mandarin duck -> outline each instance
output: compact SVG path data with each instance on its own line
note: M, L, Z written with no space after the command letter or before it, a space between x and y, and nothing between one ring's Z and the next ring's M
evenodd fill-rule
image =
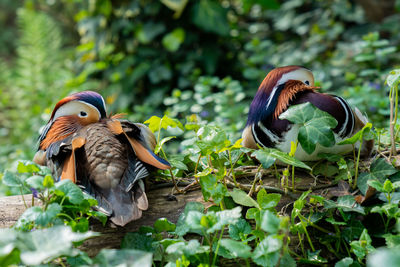
M298 135L299 127L292 127L295 125L285 119L281 119L278 117L292 105L300 104L309 102L319 109L328 113L336 119L338 124L333 130L336 143L350 137L361 129L367 123L367 119L357 108L353 109L350 106L344 99L338 96L317 92L318 87L314 87L314 77L311 71L305 67L297 66L287 66L276 68L269 72L261 84L250 106L247 123L242 135L242 143L244 147L255 149L262 147L276 148L284 152L289 152L291 147L291 141L296 141ZM306 161L319 160L318 153L344 154L353 150L352 145L338 145L336 144L332 147L327 147L317 144L315 151L311 154L306 153L299 144L294 157L300 160ZM373 140L364 142L361 151L363 155L369 154L373 147Z
M153 153L156 142L154 135L147 126L121 119L122 115L107 117L105 103L101 95L90 90L69 95L57 103L46 126L39 137L39 147L33 161L41 165L47 165L51 170L56 180L69 179L81 187L84 192L93 196L98 202L97 209L109 216L114 224L122 226L141 217L143 211L148 208L148 201L145 191L143 179L148 176L152 168L166 169L170 168L169 163Z

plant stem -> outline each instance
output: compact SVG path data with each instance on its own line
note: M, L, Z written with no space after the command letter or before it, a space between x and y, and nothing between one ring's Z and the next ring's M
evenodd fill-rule
M301 248L303 256L304 257L306 257L306 254L305 254L303 241L299 232L298 231L298 235Z
M194 172L194 176L197 183L199 183L198 178L195 176L197 172L198 165L201 159L201 153L200 153L195 166Z
M22 188L21 186L20 189L21 197L22 197L25 208L27 209L28 207L24 198Z
M274 162L275 175L278 181L280 181L279 173L277 169L276 163Z
M305 224L304 226L304 221L300 218L302 217L299 217L302 226L306 235L308 241L313 252L315 251L315 249L313 245L310 237L307 230Z
M397 120L398 106L397 108L398 102L398 84L395 84L397 85L391 87L389 96L390 100L390 125L391 145L390 156L388 157L392 157L393 155L397 155L395 140L395 127ZM393 95L395 92L395 98L394 95Z
M59 259L58 263L63 267L67 267L66 266L63 262L61 258L57 258Z
M305 217L303 215L299 214L299 218L300 218L305 221L311 226L325 233L329 234L333 233L315 224Z
M75 220L67 214L63 213L58 213L57 216L63 216L67 218L71 221Z
M237 183L235 175L233 171L233 166L234 166L232 162L231 153L230 149L229 151L228 149L228 153L230 165L231 167L227 175L227 176L231 175L229 174L232 173L232 178L236 187L238 186Z
M176 181L173 173L170 167L169 172L170 173L174 186L174 187L177 192L182 193L182 192L178 187L176 183ZM167 157L162 147L161 150L161 151L165 159L167 160Z
M360 144L358 151L356 164L355 169L355 177L353 182L354 182L352 187L353 187L354 190L357 186L358 172L358 170L359 164L361 152L363 140L361 137Z
M381 133L379 132L377 132L378 136L378 144L377 151L379 155L380 152L380 141Z
M294 178L295 168L293 164L292 167L292 191L295 192L295 176Z
M221 241L224 230L224 225L222 229L218 240L216 249L214 254L214 258L211 266L215 266L215 264L217 257L220 244L220 239Z
M252 195L254 191L256 182L259 180L259 173L261 169L262 165L263 164L260 164L255 175L252 185L248 194L249 196L253 196Z

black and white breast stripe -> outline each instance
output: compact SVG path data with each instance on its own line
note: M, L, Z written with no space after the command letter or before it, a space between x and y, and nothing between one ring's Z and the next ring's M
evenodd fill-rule
M251 128L253 137L257 144L263 147L274 147L274 145L280 141L278 136L273 133L264 126L260 120L258 123L252 125Z
M352 110L348 103L342 98L338 96L334 96L342 106L345 111L346 117L346 118L339 132L338 133L339 136L343 138L347 137L352 133L355 126L355 118Z
M263 147L275 147L275 145L281 142L281 137L276 134L265 126L262 122L263 121L259 121L251 125L251 131L254 139L257 144ZM331 95L342 107L344 111L344 121L340 118L342 125L338 125L337 130L335 129L340 138L347 138L352 134L355 127L355 116L352 109L348 103L342 97ZM287 128L287 130L291 128Z

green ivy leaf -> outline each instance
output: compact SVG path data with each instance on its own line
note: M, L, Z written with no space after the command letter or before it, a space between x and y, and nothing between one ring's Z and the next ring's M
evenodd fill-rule
M7 170L4 173L2 180L3 184L10 187L21 187L23 186L23 182L21 181L17 175Z
M269 150L269 148L266 149L261 149L254 151L251 155L251 156L256 158L262 165L263 168L266 169L270 168L274 163L276 160L276 158L272 156Z
M313 262L324 263L328 263L327 259L324 258L320 255L321 251L322 250L310 251L308 249L307 254L307 259Z
M241 218L239 218L237 222L237 223L229 225L229 234L232 239L239 240L244 239L246 235L250 234L252 230L251 226L250 225L245 219Z
M182 130L184 130L184 128L181 122L180 122L176 119L171 118L166 115L165 114L162 118L155 116L153 116L149 119L144 122L145 123L150 125L148 126L152 132L156 132L161 130L162 129L167 129L168 127L175 128L177 127L181 129Z
M183 161L184 161L184 156L182 155L173 155L168 158L168 162L170 163L173 168L178 169L183 171L187 171L189 170L187 166Z
M295 260L293 259L288 251L286 251L280 261L280 266L291 267L296 267L297 265Z
M161 233L162 232L171 232L175 231L176 227L177 226L173 223L169 221L165 218L159 218L154 224L154 228L157 232Z
M294 221L295 218L299 215L301 211L304 207L306 203L306 200L307 196L312 192L310 191L305 191L307 192L303 192L301 196L295 201L293 205L293 209L291 214L292 224L295 224Z
M258 193L257 196L257 201L261 208L264 209L274 208L279 202L281 198L281 195L276 193L270 193L269 195L263 187Z
M43 176L35 175L25 180L25 184L26 183L28 187L33 188L40 190L44 189L43 182L44 178Z
M57 203L52 203L48 205L46 210L40 213L39 214L39 215L35 221L38 225L45 226L49 225L57 216L61 211L62 210L61 206Z
M230 28L227 18L227 10L223 8L220 4L214 1L210 0L201 0L195 4L192 9L192 20L195 25L200 28L206 31L212 32L218 34L222 36L226 36L229 34Z
M196 143L200 150L202 155L209 155L214 152L218 153L224 151L222 150L229 149L231 143L228 139L226 134L223 130L218 127L205 126L200 128L197 132L199 139Z
M312 154L314 151L317 143L318 143L325 147L332 147L335 143L335 139L333 133L331 129L335 128L338 122L332 116L325 112L317 108L313 105L308 102L298 105L292 106L286 111L279 116L280 119L286 119L295 124L299 124L299 130L298 139L302 147L308 154Z
M364 207L362 207L357 203L356 202L354 196L350 195L345 195L347 196L342 196L338 197L337 202L335 202L331 200L325 200L324 202L324 206L326 209L339 208L346 212L350 211L359 213L365 215L365 211Z
M104 213L97 211L90 210L92 211L88 211L87 214L88 216L92 216L99 220L102 224L104 227L106 223L108 219L108 218ZM89 202L90 207L95 206L97 205L97 201L95 199L95 203L91 203Z
M5 228L0 230L0 266L5 266L18 265L20 262L19 250L16 247L15 241L16 241L18 237L18 233L13 229Z
M267 232L272 234L276 234L278 232L280 224L280 219L272 212L268 210L266 211L265 211L262 217L261 224L261 229L262 229Z
M249 210L248 208L246 215L246 219L253 219L255 220L257 225L259 225L261 222L261 210L257 208L250 208Z
M171 32L163 37L162 42L163 46L170 52L175 52L179 49L180 45L184 42L185 38L185 31L181 28L176 28Z
M367 184L372 187L379 191L380 192L385 192L383 185L383 184L376 179L371 179L367 181Z
M114 249L103 249L93 260L94 266L102 267L117 266L124 266L137 267L152 266L152 253L131 249L120 249L122 250Z
M190 229L190 225L187 224L187 218L190 211L194 211L198 212L202 214L204 210L204 205L198 202L191 202L187 203L176 224L176 228L175 232L178 236L182 236L186 234L191 228Z
M400 261L400 256L399 252L398 247L392 248L391 249L385 248L381 247L383 248L379 248L371 253L367 256L367 266L372 267L379 267L383 265L387 267L393 267L397 266Z
M383 183L388 176L395 174L397 170L383 158L378 158L372 162L369 173L361 173L357 182L357 186L364 195L366 193L368 186L367 182L369 181L367 180L373 180L375 179L382 183Z
M347 225L347 223L345 222L341 222L337 221L332 217L328 218L325 219L325 220L330 223L334 225Z
M230 239L221 239L220 242L220 246L225 249L228 253L228 255L225 255L225 258L233 259L234 258L243 258L245 259L251 257L252 253L251 252L251 247L248 245L241 242Z
M82 218L78 218L72 221L68 221L67 225L70 225L74 232L79 232L83 233L88 231L89 229L89 220L85 217L80 217Z
M54 186L54 181L52 177L50 176L52 175L46 175L43 180L43 186L47 188L50 188Z
M204 176L200 177L200 183L203 196L206 202L207 201L211 198L212 198L215 203L218 204L221 202L224 197L228 195L228 192L225 186L218 182L218 180L216 176L212 174L211 174Z
M357 257L361 260L368 254L374 251L376 249L371 245L372 241L368 233L367 229L364 229L358 241L352 241L350 244L352 250Z
M40 215L41 213L42 215L43 211L40 207L36 206L33 206L24 211L24 213L20 216L18 220L14 226L16 229L29 230L32 226L32 222L35 222Z
M234 187L233 191L229 192L229 195L233 198L234 202L243 206L260 208L260 206L254 199L249 196L243 191L239 189L235 188Z
M343 157L343 156L337 154L323 153L319 153L318 156L319 158L329 160L327 161L334 162L339 162L340 160L344 160Z
M59 182L55 184L55 188L63 192L70 202L77 205L81 204L85 199L84 195L81 189L75 184L71 181L67 179L66 180L62 180Z
M30 174L39 172L40 170L40 168L35 164L29 161L19 161L18 164L17 169L18 173L30 173Z
M385 192L389 193L393 191L394 190L392 182L388 179L386 179L384 183L383 187L385 191Z
M72 256L67 257L66 261L67 259L68 266L74 267L83 266L91 266L93 265L93 261L91 257L89 257L87 253L79 250L76 256Z
M345 258L344 258L335 264L335 267L349 267L353 265L354 260L352 258L348 257L347 257Z
M150 236L149 235L135 232L130 232L132 233L127 233L124 237L121 243L121 248L124 249L135 249L148 252L154 252L155 250L153 246L154 239Z
M161 0L162 3L175 12L173 16L175 19L179 18L185 7L188 1L186 0Z
M279 160L286 164L302 168L309 170L311 170L311 168L307 165L299 160L293 157L288 155L288 154L273 148L264 148L257 150L252 153L252 156L256 157L261 163L265 169L269 168L276 161L274 160Z
M280 250L282 247L282 240L272 235L269 235L258 244L253 253L252 258L255 263L262 266L276 266L280 257Z
M49 262L52 260L61 256L73 256L77 253L77 249L75 249L73 243L82 241L95 236L98 236L99 234L89 231L85 233L80 233L72 232L71 228L67 226L54 226L54 227L36 231L25 233L21 237L25 245L20 255L23 263L27 265L36 265Z
M213 233L220 230L226 225L233 224L237 223L238 220L241 216L241 212L242 208L239 206L229 210L223 210L219 212L218 211L215 215L217 219L216 223L210 228L207 231L207 233Z
M201 230L209 225L211 221L210 218L212 215L213 214L208 214L210 215L209 218L203 219L203 213L196 211L189 211L186 217L186 219L185 223L188 227L188 231L195 232L200 232L202 236L203 234L203 233L199 231Z
M169 245L166 250L167 254L175 261L183 255L187 257L191 256L192 255L204 253L208 251L210 247L206 246L201 246L198 240L194 239L187 242L179 242Z
M368 136L372 128L372 124L371 123L367 123L362 129L353 135L353 136L338 143L339 145L350 144L354 144L359 141L363 140L364 137Z
M142 25L138 25L138 26L135 31L135 36L141 43L146 44L150 43L153 39L165 31L166 28L164 24L160 23L157 23L149 22Z
M170 137L166 137L159 141L156 146L154 150L154 153L157 154L159 153L163 145L167 142L177 137L175 136L168 136Z
M386 82L389 86L390 87L398 85L400 82L400 69L395 69L390 72L386 80Z

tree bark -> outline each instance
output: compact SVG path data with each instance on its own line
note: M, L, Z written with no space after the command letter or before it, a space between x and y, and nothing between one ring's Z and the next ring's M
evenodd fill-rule
M90 221L90 230L101 233L101 236L85 241L80 247L83 251L87 252L89 256L95 256L102 248L120 248L121 241L126 233L136 231L142 226L153 226L155 221L160 218L166 218L171 222L176 223L186 204L194 201L203 203L207 207L213 203L205 202L201 191L196 185L191 189L197 189L183 194L175 194L176 200L170 200L170 195L173 185L162 188L150 187L147 193L149 204L149 209L143 213L142 218L132 222L123 227L119 227L109 223L104 226L98 221L94 219ZM12 226L26 209L23 199L20 195L16 196L0 197L0 228L6 228ZM280 187L280 182L269 170L259 170L263 177L263 187L268 193L282 193L281 200L276 208L279 211L283 214L291 211L286 210L290 204L301 194L301 191L294 193L286 193ZM243 191L249 191L255 176L258 171L257 166L241 167L241 174L237 174L236 178L244 182L240 187ZM296 177L300 179L296 183L297 188L307 190L314 181L312 177L296 172ZM32 195L24 195L25 202L28 207L32 204ZM40 205L37 199L34 205ZM227 187L232 187L230 183Z
M357 0L357 1L364 10L366 16L369 21L377 23L381 22L387 17L396 13L395 6L395 0Z
M87 252L91 256L95 256L102 248L119 248L123 237L126 233L136 231L142 226L152 226L156 220L163 217L175 223L176 223L186 204L193 201L202 202L204 203L201 191L197 190L184 194L176 195L176 200L168 200L167 197L171 192L171 187L167 187L150 191L147 194L149 201L149 209L145 211L140 219L132 222L123 227L118 227L109 223L104 226L97 220L91 220L90 230L101 233L101 236L90 239L86 241L81 245L81 249ZM26 209L23 199L20 194L16 196L0 197L0 228L4 228L11 227L18 219ZM31 206L32 195L25 195L23 196L28 207ZM39 200L35 200L35 205L39 204Z

